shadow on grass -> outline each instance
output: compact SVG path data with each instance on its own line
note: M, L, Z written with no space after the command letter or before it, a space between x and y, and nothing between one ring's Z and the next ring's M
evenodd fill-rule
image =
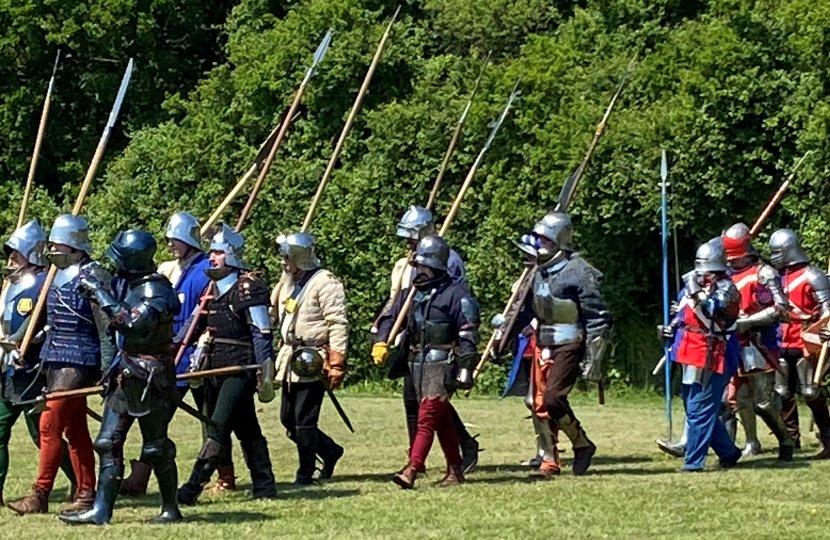
M365 473L355 474L335 475L330 479L324 481L324 484L329 484L343 482L375 482L377 483L390 482L395 472L384 472L382 473Z
M784 462L780 461L774 456L758 458L745 461L741 461L734 467L737 469L792 469L809 468L812 460L804 458L796 458L790 462Z
M299 487L292 484L278 484L277 497L271 500L289 500L304 499L317 500L331 498L340 498L360 495L359 489L324 489L320 486L313 486ZM215 504L223 505L253 500L250 495L250 486L238 485L236 490L225 495L219 496L202 495L194 507L208 507ZM158 493L146 496L135 498L120 496L116 502L116 508L159 508L161 504L161 499ZM186 513L187 506L181 506L182 511ZM258 499L267 501L269 499Z
M201 522L206 523L242 523L276 519L277 516L258 512L236 511L230 512L211 512L189 516L185 516L185 523Z

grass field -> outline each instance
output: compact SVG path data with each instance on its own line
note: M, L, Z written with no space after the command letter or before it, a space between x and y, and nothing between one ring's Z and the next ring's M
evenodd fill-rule
M249 480L237 445L234 449L241 491L215 496L204 494L198 506L183 509L187 520L172 526L144 526L142 521L156 514L159 501L154 481L146 499L119 499L112 524L103 528L65 526L51 515L18 517L6 508L0 529L1 539L28 540L115 538L205 539L264 538L536 539L549 538L706 538L799 539L830 538L830 503L827 496L830 462L811 462L806 458L816 450L815 438L806 436L807 446L790 465L776 464L773 440L764 433L765 454L747 460L732 470L718 470L711 456L706 473L678 473L680 462L658 452L653 442L664 430L662 405L658 398L610 398L607 406L599 407L591 395L576 395L574 408L599 449L589 475L575 479L568 468L571 451L565 452L566 468L561 477L549 482L526 482L527 470L518 464L533 453L532 429L520 400L456 399L456 406L486 449L467 485L443 490L430 485L444 470L439 446L435 443L428 465L430 472L413 491L403 491L388 481L391 472L404 465L406 437L400 397L345 396L341 399L359 434L351 436L342 425L330 405L325 405L322 425L348 450L333 479L322 486L299 489L291 486L297 455L277 422L278 400L263 407L259 414L267 434L280 494L276 500L252 501L248 499ZM11 474L6 487L7 499L26 492L34 478L37 456L21 422L13 437ZM198 422L179 412L171 432L178 447L180 478L188 473L201 442ZM57 510L65 493L66 481L60 476L50 509ZM137 428L130 438L128 456L135 457L139 445Z

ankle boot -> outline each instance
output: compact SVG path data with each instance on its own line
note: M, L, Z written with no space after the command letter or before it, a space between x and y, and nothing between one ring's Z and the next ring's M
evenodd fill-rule
M152 468L150 464L139 460L130 460L130 473L128 477L124 479L121 485L120 494L131 497L143 497L146 493Z
M403 489L413 489L417 478L417 472L416 467L410 463L402 470L393 477L392 481Z
M124 471L124 464L114 464L103 467L99 473L97 491L92 508L85 511L62 515L58 516L61 521L68 524L90 524L101 525L109 522L111 518L116 498L117 498Z
M79 513L88 510L92 508L96 498L96 492L89 490L80 490L75 493L72 501L66 503L60 511L59 514L66 515Z
M45 491L33 486L32 493L20 499L8 503L7 506L16 513L20 515L39 513L48 513L48 502L49 492Z
M443 479L438 484L439 487L448 487L458 485L465 483L465 480L463 472L460 466L456 465L449 465L447 471Z
M218 476L214 484L209 489L212 494L219 494L225 491L232 491L236 490L234 464L229 465L218 465L217 470Z

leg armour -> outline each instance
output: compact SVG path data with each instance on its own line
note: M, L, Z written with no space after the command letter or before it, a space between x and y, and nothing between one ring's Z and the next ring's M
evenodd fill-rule
M736 411L744 429L746 446L744 450L744 455L759 453L761 448L757 433L757 428L756 415L754 405L752 380L761 375L751 375L738 386L735 397L736 399Z
M810 359L806 358L799 358L796 363L796 367L798 378L799 392L808 402L817 398L820 391L818 385L814 384L813 380L815 372L815 367Z
M792 446L793 442L786 428L781 412L781 398L776 389L776 374L771 372L754 375L750 378L755 406L755 411L762 419L777 439L780 446Z

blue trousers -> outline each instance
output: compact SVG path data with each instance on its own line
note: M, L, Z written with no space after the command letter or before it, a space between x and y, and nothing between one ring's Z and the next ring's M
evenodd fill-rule
M725 374L712 373L705 390L700 383L684 384L682 390L688 428L688 439L685 446L685 453L684 470L702 470L707 452L710 446L721 460L733 460L742 453L732 441L723 422L718 416L723 394L729 379Z

